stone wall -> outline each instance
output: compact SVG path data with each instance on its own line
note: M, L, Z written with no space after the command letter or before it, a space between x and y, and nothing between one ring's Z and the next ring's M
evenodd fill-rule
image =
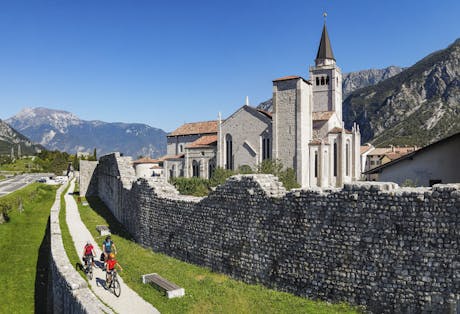
M80 169L79 174L79 187L81 196L85 196L95 194L97 189L96 184L97 176L93 176L93 173L98 163L97 161L89 161L81 160L79 165Z
M113 313L113 311L103 304L90 290L87 283L78 273L70 262L66 254L63 244L59 222L60 200L60 195L67 186L62 186L58 191L56 195L56 199L51 210L50 219L51 247L51 283L52 290L50 294L52 299L51 302L54 313Z
M365 306L372 312L418 313L422 312L449 313L460 313L460 235L458 226L460 222L460 184L438 185L432 188L400 188L394 183L374 183L346 184L344 189L306 190L285 191L276 178L270 175L234 176L205 198L180 196L175 189L164 181L125 178L119 173L129 173L123 158L115 155L101 157L97 172L99 195L139 242L161 252L188 262L205 266L249 283L259 283L269 287L307 297L337 302L342 301Z

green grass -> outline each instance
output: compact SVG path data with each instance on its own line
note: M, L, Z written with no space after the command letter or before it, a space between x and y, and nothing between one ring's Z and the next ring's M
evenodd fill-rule
M64 197L68 192L70 185L69 185L62 194L60 201L61 206L59 214L59 221L60 225L63 244L67 255L70 261L71 265L73 265L85 280L87 280L86 276L79 266L77 268L77 264L82 264L79 256L79 252L77 252L71 235L68 226L66 222L66 206Z
M1 198L0 201L9 201L15 204L18 197L23 199L23 212L19 214L17 204L10 213L10 221L0 225L0 291L1 298L0 305L0 313L33 313L35 309L35 295L36 289L47 290L36 284L37 268L39 253L44 244L44 239L51 207L55 199L56 187L34 183L23 189Z
M3 171L11 171L19 173L26 172L34 172L40 171L41 167L40 166L36 164L37 163L31 159L33 158L24 158L22 159L18 159L11 163L0 165L0 170Z
M89 206L78 204L81 218L100 246L104 240L95 229L96 225L109 225L112 232L112 237L118 249L117 259L124 269L121 275L128 285L146 300L152 304L162 313L319 313L358 313L358 309L344 304L331 304L309 300L286 293L275 291L259 285L251 285L232 279L226 275L215 273L206 268L192 265L142 247L132 241L130 236L107 209L98 198L88 198ZM162 276L185 288L186 297L168 300L164 295L150 286L141 283L141 274L157 272Z

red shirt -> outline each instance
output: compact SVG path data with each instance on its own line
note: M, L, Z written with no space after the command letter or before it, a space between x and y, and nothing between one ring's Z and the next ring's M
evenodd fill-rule
M111 271L111 269L112 271L117 263L117 260L115 259L109 259L107 262L107 269Z
M92 255L93 246L91 244L89 245L85 245L85 255Z

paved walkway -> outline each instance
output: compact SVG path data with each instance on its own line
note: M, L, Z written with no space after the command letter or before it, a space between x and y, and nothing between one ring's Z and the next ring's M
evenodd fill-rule
M121 285L121 294L118 298L110 291L105 289L105 273L98 266L93 269L93 279L89 283L90 287L98 297L112 308L118 313L159 313L159 311L140 297L140 296L128 287L120 276L118 277ZM65 196L66 208L66 221L77 251L80 257L84 246L89 239L93 244L97 243L81 220L76 202L71 194L74 190L74 181L72 181L68 192ZM101 250L96 244L95 249L96 259L100 256Z

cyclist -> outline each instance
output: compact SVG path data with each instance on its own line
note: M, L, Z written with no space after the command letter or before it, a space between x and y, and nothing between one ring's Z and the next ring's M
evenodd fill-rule
M94 267L94 256L95 256L94 252L94 248L90 241L87 241L86 245L84 246L83 255L83 261L85 262L85 266L88 261L91 261L91 265Z
M107 273L107 278L106 285L109 286L111 282L112 278L112 273L117 270L114 268L117 266L121 272L123 269L120 264L119 264L115 258L115 254L114 253L110 253L109 255L109 259L107 261L106 271Z
M116 254L117 252L116 247L112 240L110 234L109 237L108 235L103 243L104 261L107 261L109 254L113 252Z

